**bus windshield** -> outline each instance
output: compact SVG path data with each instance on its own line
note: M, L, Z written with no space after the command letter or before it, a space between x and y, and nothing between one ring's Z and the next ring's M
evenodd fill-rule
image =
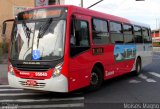
M64 41L66 24L66 20L56 20L53 18L45 18L47 19L27 21L27 20L16 21L14 25L13 30L11 41L11 54L10 58L13 60L31 60L35 61L44 60L56 60L62 58L64 53Z

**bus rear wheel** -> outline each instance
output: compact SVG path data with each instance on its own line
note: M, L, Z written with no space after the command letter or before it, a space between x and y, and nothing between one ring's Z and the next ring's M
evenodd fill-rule
M141 59L139 57L136 62L136 66L135 73L136 75L140 74L142 65L141 63Z
M93 91L99 89L101 87L103 80L103 73L101 69L97 67L94 67L91 74L90 81L89 91Z

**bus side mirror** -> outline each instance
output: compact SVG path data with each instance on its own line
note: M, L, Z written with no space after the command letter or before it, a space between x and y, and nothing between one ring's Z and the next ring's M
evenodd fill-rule
M9 22L14 22L16 20L12 19L8 19L10 20L5 20L3 23L2 32L2 36L5 37L6 35L6 30L8 21Z
M2 36L5 37L6 33L6 31L7 23L5 22L3 22L2 32Z

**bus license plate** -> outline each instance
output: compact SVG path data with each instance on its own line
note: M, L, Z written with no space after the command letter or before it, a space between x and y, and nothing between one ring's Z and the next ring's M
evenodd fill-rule
M26 83L26 85L31 86L36 86L37 84L38 83L34 80L27 80Z

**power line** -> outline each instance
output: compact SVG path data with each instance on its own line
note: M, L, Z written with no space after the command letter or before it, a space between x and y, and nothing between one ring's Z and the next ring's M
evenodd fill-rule
M94 6L103 1L104 0L101 0L97 2L88 7L88 9Z

